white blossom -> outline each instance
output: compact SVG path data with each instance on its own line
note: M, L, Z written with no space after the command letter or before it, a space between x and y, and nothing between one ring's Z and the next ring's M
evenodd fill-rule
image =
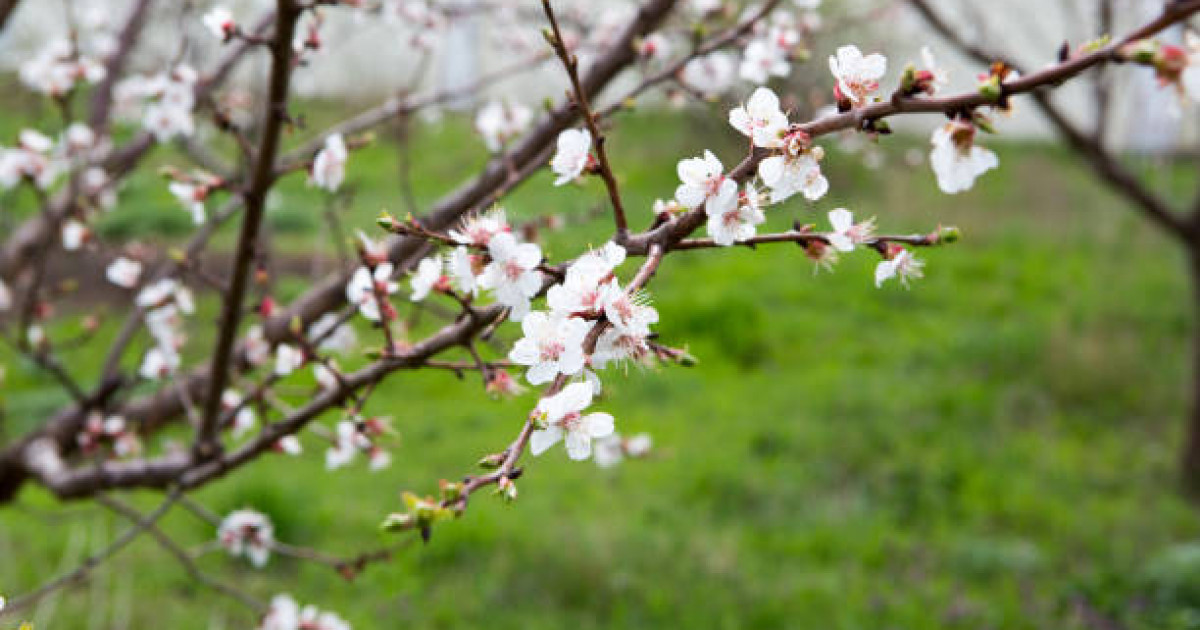
M7 284L0 278L0 311L5 311L11 309L12 305L12 294Z
M227 41L236 27L232 14L228 9L222 6L216 6L211 9L203 16L202 20L204 25L214 37L221 41Z
M312 166L311 183L330 192L335 192L345 179L345 166L348 159L348 152L342 136L339 132L327 137L323 147L316 156Z
M79 249L89 234L88 228L80 221L73 219L69 219L63 223L61 230L62 244L64 249L68 251L74 251Z
M227 412L237 408L230 424L232 438L237 439L243 436L255 426L256 422L255 414L252 406L248 404L243 404L243 397L237 390L227 389L222 394L221 403L223 411Z
M582 411L590 405L593 397L593 386L587 382L569 383L560 393L540 400L535 411L544 427L536 430L530 435L530 448L533 455L539 455L564 438L568 456L574 460L585 460L592 455L592 439L605 437L614 431L614 421L610 414L597 412L584 415Z
M305 363L305 357L303 351L287 344L280 344L276 347L275 356L276 359L274 373L278 376L286 376L290 374L300 367Z
M887 60L882 54L872 54L865 57L856 46L850 45L838 48L836 55L829 58L830 71L837 80L839 94L856 105L865 104L871 95L879 89L879 80L886 74Z
M499 152L503 146L526 130L532 122L533 116L532 111L527 107L518 103L513 103L493 101L481 108L475 120L475 125L477 130L483 138L488 149L493 152Z
M752 184L747 184L745 192L740 195L736 194L721 196L704 206L708 216L707 230L717 245L728 246L736 242L745 241L756 235L756 226L766 221L761 208L761 196Z
M771 190L771 203L778 203L799 192L811 201L818 200L827 193L829 185L821 171L819 161L824 154L818 146L808 151L771 156L763 160L759 166L759 174L762 180Z
M677 166L677 172L682 184L676 189L675 198L685 208L694 209L710 199L720 196L736 196L736 183L725 177L722 164L711 152L706 150L703 158L688 158L680 161Z
M540 291L542 283L542 274L536 269L542 259L542 252L535 243L518 243L515 237L509 232L502 232L491 238L488 244L488 250L492 260L485 268L478 279L480 287L492 291L497 302L512 309L511 318L515 321L521 321L529 311L530 299Z
M244 556L257 568L263 567L269 558L274 539L273 526L265 514L249 509L240 509L232 512L225 517L218 528L218 539L225 550L234 557Z
M334 444L326 450L326 469L331 470L343 467L351 462L359 451L358 440L359 433L353 422L343 420L337 424Z
M488 212L472 216L464 220L458 230L452 229L448 234L457 242L464 245L473 245L479 247L487 247L492 237L500 233L510 231L503 208L497 207Z
M692 89L706 96L715 96L727 90L732 83L737 71L737 62L732 54L724 51L717 51L695 59L687 63L681 72L680 79L683 83Z
M772 76L785 77L790 73L791 68L787 55L787 50L778 46L768 39L754 39L746 47L739 69L739 75L743 80L760 85L767 83Z
M451 287L465 296L470 297L476 296L480 289L475 269L476 259L465 246L459 246L453 250L447 258L446 265L449 275Z
M410 281L412 290L411 301L415 302L422 301L443 278L443 262L440 255L435 254L420 261L417 268Z
M935 173L939 189L948 194L953 194L970 189L978 176L991 169L998 167L998 158L993 152L973 144L975 129L971 123L959 121L952 121L935 130L931 139L932 149L930 155L930 163Z
M880 261L875 269L875 283L877 288L882 286L883 282L894 277L898 278L903 285L908 289L910 279L919 279L923 277L924 262L916 258L907 249L901 249L890 258Z
M250 365L257 366L264 364L269 360L271 352L271 346L265 336L262 326L257 323L249 327L244 344L244 355L247 361Z
M341 317L333 313L326 313L312 323L309 328L309 339L316 344L319 350L341 353L348 353L357 346L357 336L353 328L341 321Z
M137 285L142 271L142 264L137 261L123 257L119 257L109 264L106 270L106 278L113 284L126 288L132 288Z
M357 306L361 315L371 321L379 321L382 313L380 301L377 296L382 296L386 303L386 297L396 292L400 286L390 279L395 266L389 262L385 262L375 267L373 271L366 267L359 267L349 281L346 288L347 302Z
M208 190L207 186L175 181L169 184L168 190L184 207L191 215L194 225L202 225L206 219L205 199L207 198Z
M755 146L763 148L781 148L789 126L786 115L781 111L779 100L775 93L768 88L759 87L751 96L746 105L730 110L729 122L737 130L750 138Z
M157 345L148 350L139 369L139 375L148 380L156 380L165 378L177 370L181 361L179 354L169 347Z
M828 235L829 244L836 249L843 252L852 252L856 245L864 244L873 237L874 227L874 220L868 220L855 225L852 213L844 208L838 208L828 212L828 218L834 231Z
M558 177L554 182L554 186L560 186L569 182L580 176L587 165L589 160L592 140L590 132L585 129L566 129L560 133L557 139L557 151L551 162L551 169Z
M531 384L538 385L552 381L558 373L569 376L579 373L584 367L583 341L593 324L580 318L566 317L538 311L527 314L522 322L523 338L517 341L509 354L509 359L518 364L530 367L525 376Z

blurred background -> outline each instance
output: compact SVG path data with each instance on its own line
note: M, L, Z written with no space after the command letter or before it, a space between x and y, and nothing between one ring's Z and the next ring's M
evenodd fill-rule
M940 118L924 117L875 145L860 138L825 140L830 195L813 205L798 200L769 210L767 229L819 222L836 206L876 220L883 233L927 232L940 224L962 228L959 244L925 251L926 278L909 289L873 285L871 256L845 256L832 273L820 271L793 245L684 253L669 258L652 287L662 342L688 348L700 364L612 375L600 408L613 414L622 433L652 433L654 454L610 470L571 462L557 449L532 462L514 506L480 496L466 516L347 583L327 567L277 557L262 571L216 552L202 556L199 565L261 596L283 591L342 614L357 628L1200 628L1200 518L1178 487L1178 460L1190 396L1189 353L1194 316L1184 252L1108 189L1040 122L1036 111L1018 101L1018 113L981 141L999 154L1001 166L960 196L939 193L927 163L928 133ZM391 469L325 471L317 442L302 459L269 458L194 495L216 513L251 506L270 515L282 541L349 555L389 540L377 528L404 488L430 491L509 439L534 398L491 401L476 380L413 372L387 380L366 411L392 417L400 437ZM378 211L420 211L476 171L489 157L471 123L476 101L380 129L376 144L350 156L346 191L330 203L296 176L285 180L271 203L267 221L279 296L285 302L339 264L345 242L330 238L329 213L350 229L371 230ZM36 628L247 628L255 620L198 584L146 537L79 586L40 603L30 617ZM649 102L617 118L608 145L636 227L649 224L654 200L674 193L677 160L711 149L731 164L746 148L724 117L750 90L738 88L712 103ZM31 486L0 514L0 593L24 593L104 545L125 524L96 505L62 504ZM1124 163L1168 199L1183 204L1196 193L1195 110L1171 121L1145 100L1167 98L1147 76L1124 75L1111 143L1131 150ZM887 53L896 72L924 44L939 41L909 12L876 3L827 3L822 19L847 31L824 30L786 85L798 110L828 99L826 57L843 42ZM550 173L540 173L503 202L517 220L555 214L566 227L541 231L546 255L556 260L609 238L602 182L553 189ZM402 86L407 68L366 60L300 74L304 126L286 141L294 144ZM1030 68L1050 62L1061 39L1091 39L1096 31L1068 17L1083 4L1064 1L992 3L981 22L994 42L1025 53ZM96 227L105 237L124 242L180 243L193 227L153 168L143 168L122 187L119 204ZM4 349L1 442L61 406L65 396L47 379ZM4 31L3 60L18 65L22 48L60 25L57 3L25 2ZM55 112L8 77L1 97L0 136L7 143L24 127L52 128ZM485 70L486 48L432 57L427 89ZM554 66L493 93L533 104L564 89ZM120 296L84 287L69 302L77 317L99 315L105 324L125 307ZM211 527L182 513L170 516L164 528L199 548L215 537ZM34 206L31 195L0 196L0 231L7 231ZM448 40L483 42L494 27L479 19ZM970 89L975 68L958 59L951 68L957 89ZM1090 116L1082 87L1062 100L1081 121ZM402 56L407 36L375 24L379 38ZM72 365L99 363L104 343L71 354ZM156 166L185 163L186 151L175 147L152 157ZM1031 20L1024 5L1052 5L1064 18ZM225 227L214 252L230 252L236 232ZM1127 3L1121 26L1152 3ZM212 53L199 44L188 52L200 67ZM170 41L172 13L163 8L161 38ZM87 264L64 255L59 265Z

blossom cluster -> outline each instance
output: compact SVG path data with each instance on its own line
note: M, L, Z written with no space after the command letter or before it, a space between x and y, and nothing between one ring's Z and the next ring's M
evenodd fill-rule
M195 88L198 78L196 71L186 64L179 64L170 71L147 76L137 75L126 78L116 84L114 97L120 114L127 118L141 121L143 128L150 132L158 142L166 142L178 136L191 136L195 130L192 114L195 103Z
M352 626L335 613L328 611L322 611L312 605L300 606L290 595L282 594L273 597L269 609L258 625L258 630L351 630Z
M274 543L274 528L267 516L259 512L248 509L241 509L232 512L225 517L218 527L218 540L223 548L233 557L245 556L257 569L265 566Z

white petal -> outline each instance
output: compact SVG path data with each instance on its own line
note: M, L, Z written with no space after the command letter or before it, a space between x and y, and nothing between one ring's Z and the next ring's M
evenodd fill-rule
M551 426L544 429L535 430L530 436L530 446L531 452L534 456L538 456L562 439L563 430L557 426Z

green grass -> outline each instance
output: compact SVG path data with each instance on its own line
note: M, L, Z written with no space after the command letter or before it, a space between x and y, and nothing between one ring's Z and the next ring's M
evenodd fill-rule
M833 150L827 168L833 191L815 206L796 201L771 211L771 228L782 229L796 219L824 224L824 212L842 204L891 232L925 231L940 223L960 225L965 238L955 246L924 252L928 277L909 290L871 285L872 256L846 256L833 274L816 274L800 250L789 245L670 256L652 287L665 343L689 346L699 366L607 375L608 391L596 407L614 413L621 432L652 432L656 457L607 471L568 461L559 448L529 463L515 506L479 495L463 519L437 527L430 545L413 547L348 584L323 567L276 557L263 572L215 553L202 557L200 566L262 599L282 590L348 617L356 628L1095 628L1104 618L1132 628L1200 628L1200 523L1173 483L1186 401L1186 344L1193 328L1181 255L1056 147L1002 144L1000 170L984 176L971 193L952 197L939 194L927 169L905 167L900 155L919 140L888 140L889 169L873 173ZM196 498L220 513L249 504L270 514L283 541L349 554L393 540L376 531L404 488L429 493L511 439L535 398L491 402L475 381L442 374L398 374L377 392L368 411L393 416L400 435L392 469L372 475L359 466L334 473L323 471L320 441L308 435L303 460L270 457L197 493ZM245 610L188 579L184 571L146 537L36 617L40 628L106 627L125 617L133 628L250 627ZM93 507L65 506L31 487L0 515L0 592L16 596L53 575L82 549L99 546L125 524ZM733 133L703 118L683 124L646 114L622 120L611 145L635 226L647 223L652 199L673 193L675 160L713 147L731 164L741 149ZM543 173L519 189L505 205L519 218L550 211L584 222L579 230L546 234L546 251L559 258L604 239L609 220L582 218L605 200L600 182L554 190ZM481 149L459 123L417 136L415 196L422 207L451 188L481 161ZM367 227L381 207L402 213L393 149L385 145L352 156L349 181L359 192L345 213L346 225ZM282 250L333 255L333 246L320 241L322 196L292 177L269 224ZM62 402L33 368L5 356L7 416L17 427ZM151 178L133 181L106 229L145 235L149 217L181 212ZM215 532L180 512L165 523L178 539L199 547ZM1157 177L1184 196L1195 177L1185 166ZM197 315L196 342L202 355L211 311ZM85 374L97 355L85 349L70 359ZM304 289L302 277L281 284L284 298ZM299 377L288 398L303 400L308 382ZM135 496L147 508L154 496Z

